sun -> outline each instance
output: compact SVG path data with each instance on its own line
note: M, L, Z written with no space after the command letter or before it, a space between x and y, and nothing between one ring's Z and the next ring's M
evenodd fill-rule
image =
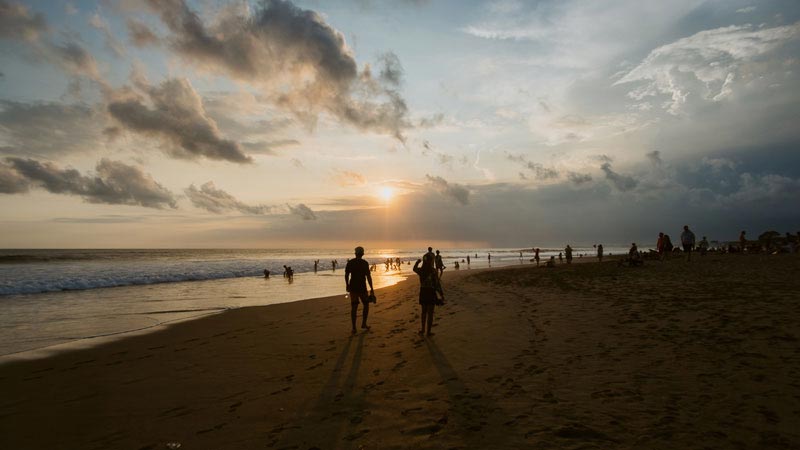
M392 188L388 187L383 187L380 192L380 196L385 202L389 202L392 198L394 193Z

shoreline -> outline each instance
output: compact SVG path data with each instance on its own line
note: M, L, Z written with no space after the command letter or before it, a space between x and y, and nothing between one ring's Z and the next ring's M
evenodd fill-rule
M90 348L125 338L154 332L164 327L191 320L198 320L210 315L223 314L229 311L244 308L268 306L275 304L300 302L337 296L336 294L292 299L283 299L274 303L239 306L218 306L205 309L183 311L185 314L196 313L172 318L156 323L130 329L106 331L98 334L85 336L28 349L16 350L0 355L0 365L13 361L39 359L67 351ZM119 286L86 290L78 290L52 293L22 294L20 298L43 296L52 296L59 298L65 295L96 295L102 298L114 297L127 292L143 288L147 289L180 288L183 284L201 292L204 286L215 286L219 284L229 284L254 283L263 281L263 277L238 277L240 278L187 281L178 283L161 283L149 285ZM457 271L452 268L453 261L449 262L447 273L472 272L483 270L493 270L510 267L532 266L534 264L527 261L519 264L511 264L507 260L500 263L495 267L487 266L486 262L476 263L477 268L462 268ZM338 285L338 279L344 277L344 268L332 273L328 270L319 273L305 272L296 275L296 282L318 276L335 278L334 283ZM405 271L384 273L379 263L378 280L382 277L389 277L389 283L394 283L391 278L400 276L403 280L414 278L410 266L404 266ZM591 258L576 258L574 262L593 262ZM281 282L280 277L273 276L274 281ZM331 290L323 286L321 290ZM306 285L306 289L314 288Z
M795 399L800 397L799 306L795 299L800 283L793 275L800 267L800 259L793 255L762 256L714 255L688 264L681 260L647 263L641 268L619 268L614 261L537 269L531 265L444 272L446 305L436 308L434 338L420 338L416 278L377 291L379 301L370 311L371 330L350 337L349 306L342 295L259 307L247 307L175 324L158 331L45 358L0 364L0 448L163 448L178 442L185 448L532 448L692 448L701 439L711 448L782 448L800 445Z

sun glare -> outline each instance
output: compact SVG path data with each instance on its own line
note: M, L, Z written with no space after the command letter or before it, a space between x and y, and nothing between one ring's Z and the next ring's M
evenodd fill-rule
M385 202L389 202L393 196L393 192L392 188L388 187L383 187L380 192L380 196Z

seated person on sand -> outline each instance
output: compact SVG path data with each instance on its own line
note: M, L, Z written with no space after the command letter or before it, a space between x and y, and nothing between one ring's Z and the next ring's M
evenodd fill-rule
M636 244L632 243L630 250L629 248L628 256L625 260L621 261L620 265L626 263L630 266L636 266L643 265L644 262Z
M549 260L546 262L545 266L549 268L554 268L556 264L555 260L555 256L551 256Z

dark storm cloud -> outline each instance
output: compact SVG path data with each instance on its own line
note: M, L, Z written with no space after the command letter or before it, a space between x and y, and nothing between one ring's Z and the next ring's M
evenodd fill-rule
M637 180L630 176L619 174L613 170L610 163L608 162L602 164L600 168L604 172L607 179L620 191L624 192L632 190L636 188L638 184Z
M248 205L243 203L230 194L220 189L216 188L213 182L210 181L201 185L199 189L192 185L184 191L188 198L194 206L216 214L221 214L228 211L238 211L242 213L255 215L266 214L272 212L274 208L266 205Z
M193 159L201 157L238 163L249 163L253 160L242 151L238 143L222 137L215 122L207 115L200 97L186 79L169 79L157 87L151 87L141 81L137 82L138 88L144 92L152 107L145 103L146 99L137 94L124 96L109 102L108 111L119 124L130 131L157 137L168 144L167 153L178 158Z
M73 152L94 150L102 133L96 111L84 104L40 103L28 103L0 100L0 136L8 147L5 154L32 156L53 155Z
M316 12L299 8L285 0L264 0L253 14L229 9L210 27L182 0L162 1L148 0L151 9L157 13L170 32L169 40L173 49L187 61L270 89L274 94L273 101L289 110L308 124L313 125L319 112L326 111L339 119L360 129L390 134L404 141L403 130L410 127L407 117L408 107L391 82L399 79L399 64L385 64L386 78L373 79L368 67L360 74L356 62L341 33L334 29Z
M21 179L31 187L39 187L56 194L76 195L91 203L135 205L154 208L177 207L175 198L172 193L138 168L120 162L103 159L97 163L94 175L83 175L75 169L63 169L52 163L20 158L6 158L0 174L4 183L9 173Z
M453 200L462 205L466 205L469 204L470 190L464 186L456 183L450 183L441 177L437 176L426 175L427 182L431 187L442 195Z
M35 40L43 32L47 31L47 25L43 14L30 12L27 7L18 3L8 2L4 0L0 0L0 38L7 38L29 40Z
M539 163L532 162L522 155L514 155L510 153L506 153L506 158L521 165L534 173L536 179L543 180L555 179L559 176L559 172L552 168L548 168Z
M286 204L291 214L295 215L305 220L316 220L317 217L313 210L304 204L300 203L294 206Z
M132 45L140 48L150 46L154 46L160 44L160 38L145 24L134 19L128 19L126 23L128 32L129 39Z

